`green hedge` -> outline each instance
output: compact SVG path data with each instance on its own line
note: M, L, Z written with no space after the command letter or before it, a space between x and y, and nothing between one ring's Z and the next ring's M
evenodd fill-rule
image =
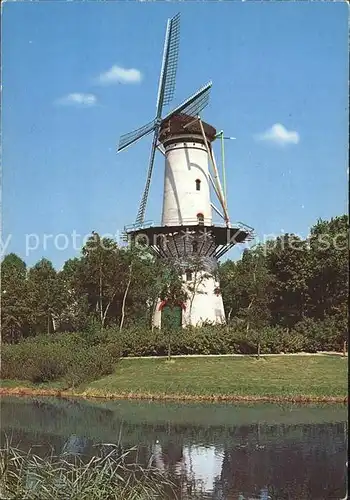
M245 353L249 354L254 352L254 344L248 339L244 338L241 333L230 329L214 327L204 327L200 328L187 328L174 331L170 334L171 349L172 355L211 354ZM128 356L155 356L153 355L165 356L168 351L168 341L169 337L167 333L161 330L155 329L152 331L139 328L131 328L121 333L110 328L108 336L109 339L113 340L121 346L121 354L123 357Z
M3 345L1 356L1 378L8 379L29 380L35 383L42 383L56 381L64 381L69 388L88 381L96 379L113 372L118 356L115 346L110 344L104 344L93 346L80 346L81 337L72 339L69 335L65 335L62 342L57 341L53 336L47 336L46 341L25 342L15 345Z
M315 321L308 319L296 325L294 329L290 330L277 326L270 326L263 328L258 332L252 331L247 332L243 324L237 324L231 327L221 326L204 326L200 328L188 328L175 331L171 333L171 351L173 355L190 354L253 354L257 352L257 346L260 341L261 353L269 354L285 352L286 353L328 351L341 351L347 334L346 325L336 323L331 317L323 321ZM168 336L166 332L157 329L151 330L135 326L121 332L117 329L109 328L106 338L119 345L121 356L152 356L156 355L163 356L167 354L168 348Z
M54 381L64 381L70 387L99 378L112 372L120 356L165 356L168 352L169 333L156 329L152 330L137 325L119 332L119 328L108 328L101 333L98 329L79 333L68 333L37 336L15 345L2 345L2 357L1 378L6 379L30 380L35 383L42 383ZM291 330L271 326L263 328L258 332L251 330L247 332L243 324L237 324L229 327L223 326L204 326L200 328L188 328L174 331L170 333L171 355L212 354L256 354L259 342L261 354L306 352L329 351L341 351L347 335L347 325L328 317L323 322L306 319Z

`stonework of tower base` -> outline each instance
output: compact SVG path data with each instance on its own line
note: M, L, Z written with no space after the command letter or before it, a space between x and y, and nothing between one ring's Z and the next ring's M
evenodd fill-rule
M219 282L212 276L203 273L201 277L196 276L197 285L188 281L184 281L184 289L187 293L188 297L185 302L171 307L166 302L159 299L156 308L153 318L153 327L162 328L166 326L161 318L170 315L176 316L172 326L184 327L191 326L201 326L204 324L225 324L225 315L222 296L219 287ZM183 279L186 280L186 274Z
M128 234L130 241L148 246L157 259L173 261L182 271L181 277L187 297L186 302L170 307L171 297L168 304L166 300L158 300L153 319L153 327L164 328L170 323L176 327L197 326L205 324L225 324L225 315L222 296L220 290L220 284L217 276L218 258L225 253L236 244L245 240L248 234L246 229L238 227L227 227L195 225L179 226L152 226L139 229L132 229Z

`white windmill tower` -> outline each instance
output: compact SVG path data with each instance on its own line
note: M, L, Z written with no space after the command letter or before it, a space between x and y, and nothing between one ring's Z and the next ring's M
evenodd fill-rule
M225 314L216 271L219 258L237 243L241 243L251 236L252 228L239 224L232 228L230 223L225 195L221 183L212 148L212 142L219 136L224 139L222 131L217 135L215 128L201 120L199 114L208 103L212 82L208 83L167 115L162 117L163 106L169 104L174 95L179 43L180 15L168 20L159 85L156 117L148 124L120 138L118 152L145 136L153 132L153 139L145 187L139 208L135 224L125 228L129 239L146 241L157 257L176 261L181 264L184 287L189 293L186 303L180 304L176 313L182 326L202 324L204 322L225 323ZM163 208L161 225L156 226L144 220L155 156L157 148L165 157ZM166 301L159 301L154 318L154 325L161 327L163 313L169 314ZM213 209L223 218L224 224L213 224L212 213ZM221 206L221 210L215 207L211 201L211 187Z

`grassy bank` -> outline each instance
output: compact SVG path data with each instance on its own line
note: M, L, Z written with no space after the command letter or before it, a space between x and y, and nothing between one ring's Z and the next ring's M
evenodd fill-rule
M164 359L123 359L118 363L114 372L108 376L83 384L71 389L58 382L41 384L34 384L23 381L2 381L1 394L23 394L75 396L110 398L166 399L230 401L280 401L303 402L345 402L347 397L347 360L337 355L323 355L291 356L285 355L264 357L259 360L250 356L242 357L178 358L168 362Z

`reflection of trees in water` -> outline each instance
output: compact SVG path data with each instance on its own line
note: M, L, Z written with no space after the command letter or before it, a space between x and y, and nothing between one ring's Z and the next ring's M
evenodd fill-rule
M243 440L233 447L226 447L224 456L221 479L226 499L234 498L237 492L251 492L257 495L265 486L269 486L269 495L280 500L287 499L304 499L313 498L322 499L341 498L344 492L345 476L344 462L345 456L345 449L343 443L342 424L325 424L315 427L309 425L299 426L300 439L290 441L286 444L283 440L272 445L267 444L262 447L252 435L250 439L248 429L242 429L242 436ZM255 485L255 490L252 491L251 485ZM279 429L282 439L283 430ZM284 433L288 434L288 429L284 429Z
M199 497L203 498L237 500L239 493L243 494L242 499L264 499L269 497L273 500L296 499L300 500L312 498L323 499L341 498L344 494L346 451L343 432L343 424L336 424L285 426L274 427L260 424L253 426L244 426L232 429L231 439L224 446L223 458L220 479L213 478L212 494ZM187 440L177 434L175 441L173 436L166 441L157 444L158 462L161 456L161 468L180 478L179 489L190 497L200 489L201 483L191 469L191 463L184 464L184 452L188 446ZM193 444L192 450L199 449ZM269 442L270 434L274 438Z
M244 498L262 498L262 490L267 486L271 498L280 500L289 499L327 498L328 499L344 497L345 471L345 446L343 432L343 424L327 424L317 427L317 433L312 426L300 426L296 429L283 428L278 430L264 426L252 426L233 429L234 439L224 445L223 458L220 477L213 480L212 492L202 493L200 498L236 500L241 492ZM180 498L195 498L195 492L201 490L201 482L189 462L184 462L184 451L191 458L187 440L177 436L168 435L168 440L158 442L152 441L139 446L127 458L128 463L137 462L145 466L153 459L152 465L168 472L175 480ZM71 435L67 438L36 433L21 433L17 435L22 449L29 450L34 442L41 442L43 446L33 448L34 452L43 455L52 447L54 455L65 454L92 456L96 451L91 440L83 436ZM135 444L122 436L119 450L120 454ZM269 431L280 436L280 441L273 440L269 445L268 440ZM102 453L107 455L112 447L105 446ZM198 450L198 446L193 443L192 452ZM144 433L144 442L148 438Z
M31 448L33 443L43 443L42 447L34 449L35 453L42 454L52 446L56 456L63 452L91 456L96 453L94 443L108 442L120 444L120 453L137 444L138 448L126 460L135 461L146 466L150 461L171 474L175 478L178 492L182 494L182 499L194 497L201 484L192 463L192 475L190 468L191 449L198 454L199 445L210 445L222 455L221 471L216 479L212 473L212 491L201 494L199 498L237 500L240 493L243 499L264 498L264 488L268 487L269 496L274 500L318 498L344 498L346 447L343 423L335 424L299 425L222 425L200 426L167 422L154 424L122 422L117 413L109 409L85 407L83 403L66 401L61 405L56 401L44 400L33 403L14 406L2 406L3 432L14 431L16 440L25 451ZM108 445L103 452L108 454Z

